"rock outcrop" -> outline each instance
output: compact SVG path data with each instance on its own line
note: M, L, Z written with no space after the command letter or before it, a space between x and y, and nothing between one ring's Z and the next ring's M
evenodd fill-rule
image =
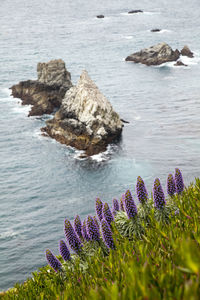
M193 52L191 51L187 45L185 45L181 51L181 55L190 57L191 58L195 57L194 56Z
M152 29L151 32L160 32L161 30L162 29L154 28L156 29Z
M105 151L108 144L120 137L123 125L118 114L113 109L110 103L93 82L86 71L83 71L80 77L80 79L77 85L69 89L65 95L60 108L56 113L53 119L46 121L46 127L41 130L46 132L49 136L64 144L74 147L80 150L85 150L86 155L90 156Z
M139 9L137 10L132 10L127 13L129 14L142 13L143 13L143 11Z
M59 108L66 92L72 86L70 73L66 69L64 61L60 60L53 60L47 63L38 63L37 68L38 80L33 80L23 81L11 87L13 97L22 99L22 105L26 105L28 104L33 106L30 112L29 111L29 116L37 115L48 114L52 113L56 108Z
M95 17L100 18L104 18L104 15L98 15Z
M140 63L148 65L159 65L166 62L175 61L180 57L180 51L176 49L174 52L172 49L168 44L164 43L160 43L156 45L149 48L144 49L138 52L132 54L126 58L126 61L131 61L136 63Z
M179 60L173 65L176 66L189 66L185 64L181 61L181 60Z

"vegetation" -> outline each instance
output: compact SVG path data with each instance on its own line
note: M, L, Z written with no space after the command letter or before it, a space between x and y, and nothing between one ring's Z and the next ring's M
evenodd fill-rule
M148 199L148 195L142 179L138 178L136 189L140 205L136 206L129 190L123 195L120 206L114 201L112 215L107 203L102 203L100 199L96 199L96 209L100 222L90 216L85 220L82 232L80 230L80 218L76 216L74 230L69 221L65 219L65 232L67 241L74 253L70 253L64 241L60 242L60 252L63 256L54 257L50 250L47 250L47 258L50 265L42 268L23 284L17 284L13 288L1 295L2 299L125 299L153 299L199 299L200 291L200 179L198 179L187 188L183 188L182 174L176 168L175 181L173 176L168 176L167 186L168 190L168 197L164 195L159 179L154 182L152 199Z

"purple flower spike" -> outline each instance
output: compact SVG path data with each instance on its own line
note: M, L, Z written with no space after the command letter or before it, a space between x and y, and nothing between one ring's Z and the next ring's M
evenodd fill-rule
M80 217L77 215L74 220L74 229L79 238L82 239L82 232L81 229L82 231L82 226Z
M148 193L145 186L143 179L139 176L138 176L136 185L136 189L138 200L141 204L145 204L147 202L148 198Z
M117 199L113 199L113 207L112 211L113 215L117 215L116 214L119 210L119 204Z
M157 177L154 182L153 190L153 194L154 204L157 209L163 209L161 208L165 207L166 202L165 201L165 196L159 179Z
M66 219L65 222L64 230L66 237L67 240L72 250L76 252L77 253L79 253L81 249L82 245L75 232L69 220Z
M124 202L125 196L124 193L120 199L120 209L123 211L125 211L124 206Z
M90 237L88 235L86 227L86 222L85 219L82 225L82 234L83 238L87 241L90 241Z
M101 198L96 198L96 213L101 223L101 221L103 217L102 212L103 206L103 202L99 199Z
M100 229L100 226L96 216L93 217L93 218L98 229Z
M67 261L71 259L70 251L69 250L66 244L63 240L60 240L59 246L59 250L62 257L65 261Z
M60 262L53 254L48 248L46 251L46 258L48 262L49 265L53 268L55 272L60 271L62 268L62 264Z
M184 183L181 171L177 168L175 170L175 180L176 192L179 194L181 194L184 189Z
M175 180L174 179L172 174L169 174L167 180L167 191L168 195L173 196L176 192Z
M100 235L99 230L96 225L94 219L90 216L88 216L87 219L86 224L88 236L89 236L91 240L99 241L100 239Z
M115 247L113 239L111 230L109 225L104 218L101 222L102 234L104 242L107 247L111 249L115 249Z
M103 208L103 217L107 222L109 225L110 225L113 220L114 222L114 218L111 211L109 206L108 203L104 203Z
M127 215L129 219L136 217L137 213L137 207L135 203L131 194L130 190L127 190L125 194L125 201L124 199L125 208Z

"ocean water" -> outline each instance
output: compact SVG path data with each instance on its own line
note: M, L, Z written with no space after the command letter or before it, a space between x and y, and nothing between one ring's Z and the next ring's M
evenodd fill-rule
M134 1L115 1L45 0L1 0L0 15L0 146L0 289L6 289L12 286L18 281L22 282L38 268L46 264L44 253L46 248L50 248L54 253L58 255L58 241L64 237L63 226L65 218L73 219L77 213L83 218L88 214L95 214L94 205L96 196L111 204L113 198L118 198L129 187L135 196L135 186L137 175L142 176L150 193L154 178L159 176L164 187L168 173L178 167L182 170L186 185L200 175L200 86L199 82L200 66L200 6L198 0L156 0L152 2L146 0ZM22 80L36 78L36 66L38 62L45 62L56 58L62 58L71 74L73 83L77 82L82 70L86 69L91 77L123 119L128 120L130 124L125 124L121 141L116 145L109 146L107 152L81 161L78 152L41 135L40 130L49 116L27 118L30 107L21 106L19 99L11 98L9 87ZM174 48L180 49L186 44L195 52L195 59L183 58L188 67L174 67L172 62L156 67L149 67L139 64L128 63L124 61L125 57L136 51L163 41L167 42ZM144 14L129 15L126 13L132 9L144 9ZM162 32L156 33L149 32L153 28L161 28ZM105 19L96 19L96 14L105 14Z

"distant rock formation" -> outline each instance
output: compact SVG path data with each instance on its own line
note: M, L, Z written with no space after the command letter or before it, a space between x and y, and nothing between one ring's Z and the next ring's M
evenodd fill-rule
M185 64L181 61L181 60L179 60L173 65L176 66L189 66Z
M132 10L127 13L129 14L142 13L143 13L143 11L139 9L137 10Z
M60 108L56 113L54 118L46 122L46 127L41 130L46 133L51 137L62 143L76 148L80 150L85 150L86 155L90 156L106 150L107 145L117 138L120 137L123 125L118 114L113 109L110 103L90 78L87 72L83 71L80 77L80 79L77 85L69 89L65 95Z
M191 58L195 57L194 56L193 52L191 51L187 45L185 45L181 51L181 55L190 57Z
M160 43L156 45L149 48L144 49L138 52L132 54L126 58L126 61L131 61L136 63L140 63L148 65L159 65L163 63L171 61L176 61L180 56L180 51L176 49L174 52L172 49L168 44L164 43Z
M151 32L160 32L161 30L162 29L154 28L156 29L152 29Z
M100 18L104 18L104 15L98 15L95 17Z
M53 60L47 63L38 63L37 68L38 80L33 80L23 81L11 87L13 97L22 99L22 105L34 105L29 113L29 116L40 115L45 114L49 114L53 112L55 108L59 108L61 104L63 98L67 90L72 86L70 73L66 70L64 61L60 59L58 60Z

